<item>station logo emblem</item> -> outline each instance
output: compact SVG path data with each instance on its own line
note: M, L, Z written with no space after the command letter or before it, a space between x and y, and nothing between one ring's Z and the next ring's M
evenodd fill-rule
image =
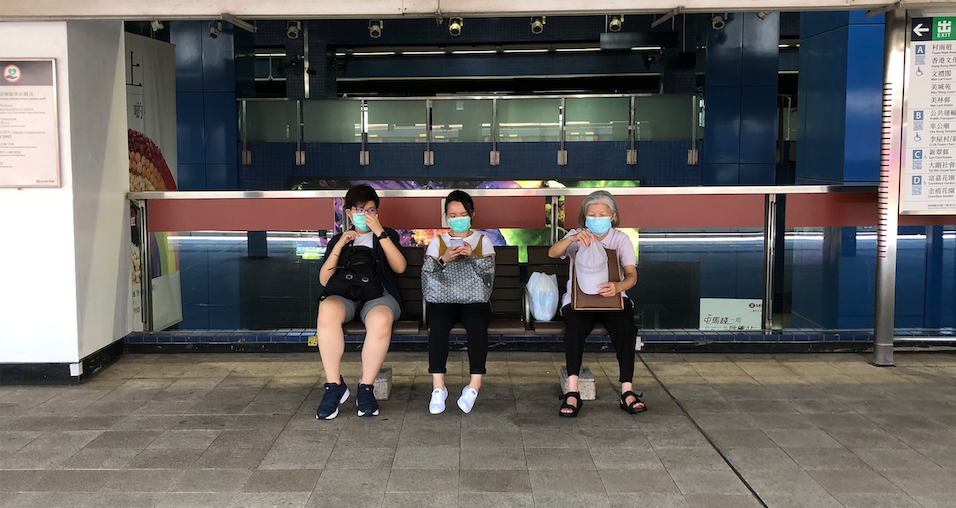
M12 83L16 83L21 79L22 73L19 67L13 64L6 66L3 70L3 77L7 82Z

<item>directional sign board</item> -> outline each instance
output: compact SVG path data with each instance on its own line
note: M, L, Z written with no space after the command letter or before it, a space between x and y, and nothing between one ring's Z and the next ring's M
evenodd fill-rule
M900 214L956 214L956 16L912 18L909 28L906 61L908 77L904 90L905 100L903 154L900 203Z

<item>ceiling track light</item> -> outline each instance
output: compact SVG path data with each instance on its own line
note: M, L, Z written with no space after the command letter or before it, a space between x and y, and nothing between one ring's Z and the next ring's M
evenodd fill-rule
M712 28L715 30L722 30L725 26L729 15L726 13L722 14L717 14L712 17Z
M221 33L222 29L222 23L219 21L214 21L209 23L208 30L208 35L210 38L217 39Z
M621 31L624 20L624 15L612 15L607 18L607 31L616 33Z
M448 30L450 35L456 37L460 35L462 30L463 24L463 18L459 17L454 17L449 19L449 26Z
M382 34L384 24L382 20L370 20L368 26L369 36L374 39L380 38Z
M540 16L536 17L532 17L530 28L532 33L536 35L543 33L546 22L546 16Z
M301 22L297 21L289 21L287 27L287 37L290 39L298 39L301 28Z

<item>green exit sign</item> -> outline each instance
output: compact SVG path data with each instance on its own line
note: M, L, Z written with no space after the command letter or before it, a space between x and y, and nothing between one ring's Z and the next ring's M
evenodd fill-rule
M956 40L954 32L954 25L956 25L956 17L933 17L933 40Z

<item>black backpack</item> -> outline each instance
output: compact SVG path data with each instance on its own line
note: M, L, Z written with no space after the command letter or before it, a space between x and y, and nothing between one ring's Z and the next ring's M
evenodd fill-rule
M355 301L364 302L383 296L384 290L378 266L378 258L374 250L367 247L350 245L343 249L344 266L340 266L330 279L325 287L325 294L338 296Z

